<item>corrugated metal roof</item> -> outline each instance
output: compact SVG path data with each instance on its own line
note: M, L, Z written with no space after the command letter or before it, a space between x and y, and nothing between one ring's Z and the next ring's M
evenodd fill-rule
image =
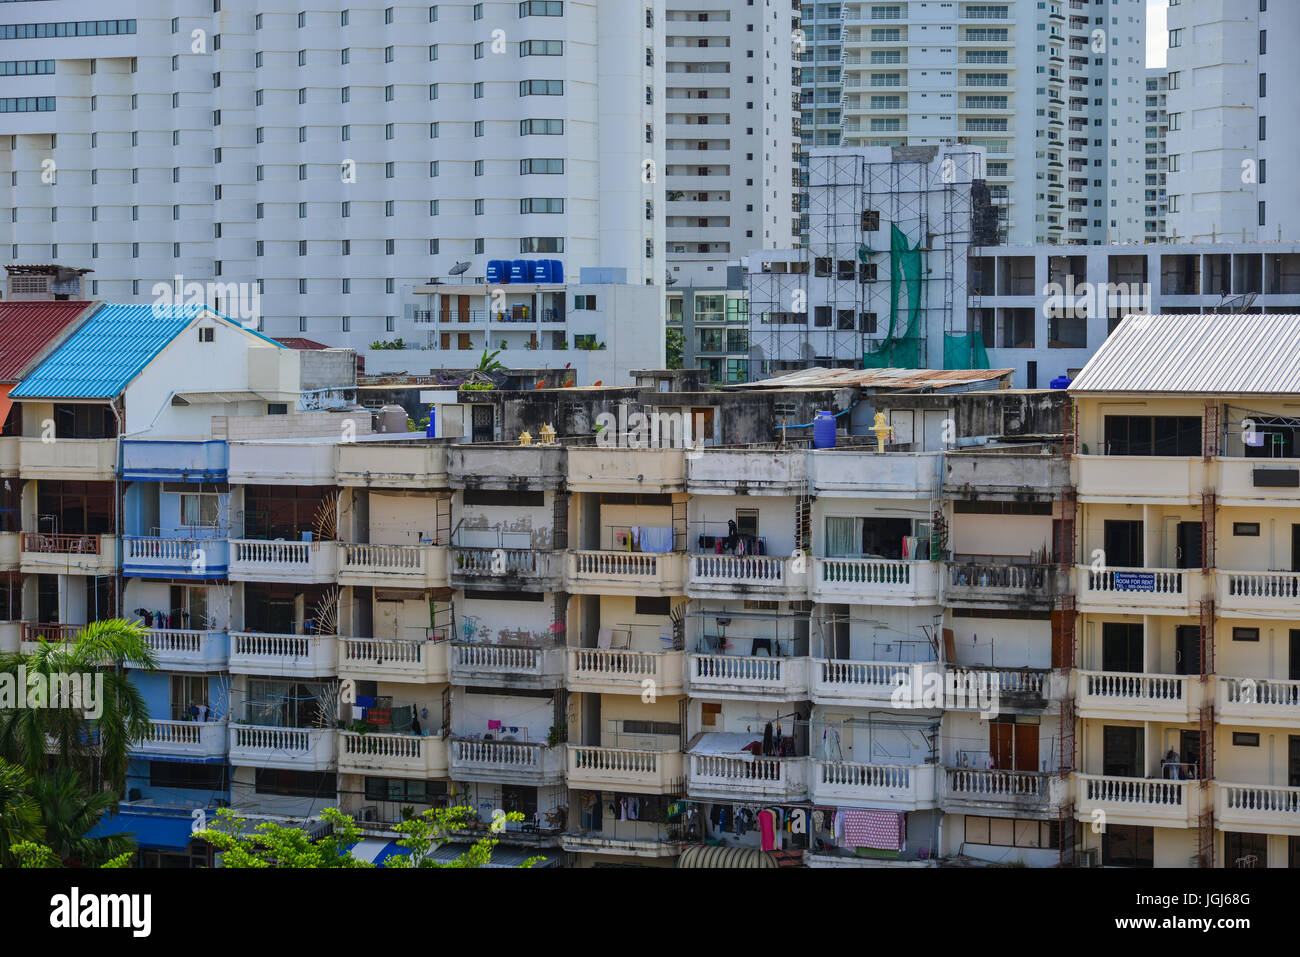
M11 397L17 399L63 398L110 399L120 394L137 374L200 314L206 313L241 329L240 324L199 305L105 304L13 389ZM244 330L280 348L285 348L273 340L251 330Z
M0 303L0 382L17 382L28 368L45 353L48 348L70 329L81 315L97 304L87 301L18 301Z
M775 388L844 387L910 389L919 388L940 388L989 382L1013 375L1014 369L960 370L899 369L891 368L867 369L834 369L815 367L755 382L734 385L733 389Z
M1300 314L1176 315L1128 315L1098 349L1069 387L1069 392L1076 393L1300 394Z

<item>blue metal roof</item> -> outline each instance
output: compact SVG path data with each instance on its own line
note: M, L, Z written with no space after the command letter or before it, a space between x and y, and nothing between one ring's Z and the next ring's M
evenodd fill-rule
M132 808L123 804L117 814L108 814L101 818L86 836L99 837L121 833L130 834L138 847L180 850L187 848L193 839L193 819L191 810L181 810Z
M207 309L205 305L105 304L11 391L10 396L15 399L111 399L121 394L132 380L199 315L206 312L238 328L243 328L240 323ZM244 330L281 348L281 344L251 330Z

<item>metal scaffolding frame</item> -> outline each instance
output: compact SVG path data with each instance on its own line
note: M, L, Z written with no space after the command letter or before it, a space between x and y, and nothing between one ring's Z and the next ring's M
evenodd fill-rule
M944 357L931 355L931 337L938 333L963 335L972 330L964 304L967 298L966 272L957 265L970 253L974 235L972 185L983 181L983 154L951 149L942 154L896 152L890 161L873 161L856 152L815 155L810 160L809 215L809 244L797 252L794 272L749 272L751 380L775 371L768 363L775 361L796 367L815 365L861 367L864 354L879 348L890 331L891 277L890 224L896 225L924 256L916 337L920 367L930 367ZM906 329L906 287L901 292L896 333ZM814 306L830 307L818 322ZM825 290L826 296L813 298L813 289ZM851 262L852 272L838 267ZM795 293L802 294L803 313Z

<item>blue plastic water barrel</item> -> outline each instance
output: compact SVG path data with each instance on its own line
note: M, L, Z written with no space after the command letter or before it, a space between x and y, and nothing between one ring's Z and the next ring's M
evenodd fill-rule
M515 260L511 262L509 275L511 283L526 283L530 281L531 272L528 261L524 260Z
M1050 388L1054 390L1061 389L1067 389L1070 385L1072 381L1068 376L1061 375L1050 381Z
M499 284L510 282L509 271L509 261L493 260L487 263L486 279L489 284Z
M426 430L426 437L436 437L436 408L433 406L429 406L429 421Z
M564 276L562 262L557 260L551 260L552 282L557 283L564 283Z
M532 281L536 283L544 283L548 284L553 282L552 261L548 260L539 260L532 263Z
M836 447L836 422L835 415L828 411L818 411L813 424L813 448L818 449L830 449Z

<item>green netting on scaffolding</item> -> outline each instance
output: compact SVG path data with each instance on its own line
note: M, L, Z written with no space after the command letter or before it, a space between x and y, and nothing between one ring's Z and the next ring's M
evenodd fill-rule
M921 367L920 352L919 318L923 268L923 254L920 249L920 240L915 247L909 246L907 237L896 224L891 224L890 276L890 322L887 334L877 348L863 353L863 368L896 368L915 369ZM900 295L904 290L907 296L905 325L901 323L899 315Z
M990 369L989 360L982 333L946 333L944 341L944 370Z

